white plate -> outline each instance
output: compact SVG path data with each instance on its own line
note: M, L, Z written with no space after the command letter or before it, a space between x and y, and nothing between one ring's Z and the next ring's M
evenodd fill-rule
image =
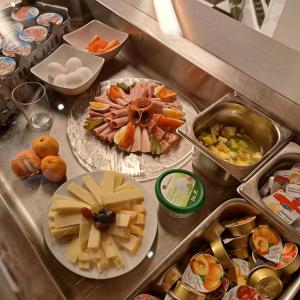
M92 20L92 21L78 29L74 31L63 36L63 38L66 42L80 50L97 56L100 56L108 60L112 59L121 49L124 45L129 35L126 33L115 29L97 20ZM103 39L109 42L113 40L113 39L117 39L120 43L118 46L106 52L98 54L96 53L90 52L85 48L91 40L95 35L99 35Z
M67 44L63 44L50 55L45 59L38 64L31 68L31 72L46 83L52 88L57 91L63 94L72 95L78 95L86 91L93 83L96 79L102 68L105 60L103 58L94 56L83 52ZM47 65L51 62L57 62L61 64L61 65L65 65L66 61L72 57L77 57L81 59L84 66L90 68L92 72L93 76L88 80L78 87L74 88L69 88L63 87L56 85L49 79L47 70L46 69Z
M127 182L131 182L144 192L144 204L146 208L146 221L144 229L144 235L141 246L136 255L132 256L128 252L121 250L121 253L124 258L125 263L125 267L122 269L111 268L107 271L100 273L96 267L88 271L80 269L77 264L73 264L67 260L64 253L70 241L70 237L65 237L58 239L53 239L50 233L48 225L48 212L50 208L51 202L49 204L43 222L43 228L45 240L48 247L57 260L69 270L83 277L94 279L108 279L123 275L132 270L143 261L151 247L155 238L157 230L157 215L156 211L153 207L152 200L143 185L134 180L124 175L124 180ZM100 182L104 172L101 171L94 172L83 174L68 181L61 185L54 194L66 195L70 195L66 187L72 182L74 182L81 185L83 183L81 179L86 174L90 175L94 178L96 182Z

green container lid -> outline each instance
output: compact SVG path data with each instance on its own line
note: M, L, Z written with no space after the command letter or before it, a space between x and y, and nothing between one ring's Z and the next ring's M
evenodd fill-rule
M161 174L158 178L155 184L155 192L158 199L161 205L166 208L176 213L183 214L187 214L195 212L203 203L205 194L203 185L199 178L193 173L186 170L180 169L171 169Z

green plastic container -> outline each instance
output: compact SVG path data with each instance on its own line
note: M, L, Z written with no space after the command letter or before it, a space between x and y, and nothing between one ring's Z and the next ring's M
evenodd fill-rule
M203 185L198 176L191 172L181 169L171 169L161 174L158 178L155 184L155 192L158 199L160 203L161 208L167 213L173 217L180 218L188 217L189 216L197 211L203 203L205 194Z

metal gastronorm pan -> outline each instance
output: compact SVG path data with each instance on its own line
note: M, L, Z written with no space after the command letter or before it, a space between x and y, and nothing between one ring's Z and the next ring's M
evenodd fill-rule
M130 300L140 293L153 293L153 287L155 282L159 279L163 272L173 265L181 261L186 261L186 255L192 248L194 249L196 245L201 245L202 235L214 221L218 219L221 220L250 215L257 215L258 222L262 221L269 224L273 227L277 229L279 234L287 241L293 241L293 237L288 232L277 226L277 225L267 214L263 213L243 199L235 198L225 202L214 211L199 225L158 265L141 283L126 299ZM300 275L299 270L294 279L285 289L279 299L292 300L300 288Z
M238 193L249 201L261 210L266 211L269 215L270 213L268 209L263 202L259 193L259 189L268 179L276 170L285 169L291 168L294 163L300 163L300 146L292 142L291 142L271 159L261 168L256 172L251 173L249 179L238 187ZM300 245L300 226L292 226L287 224L274 214L272 214L271 217L277 224L292 235L294 240Z

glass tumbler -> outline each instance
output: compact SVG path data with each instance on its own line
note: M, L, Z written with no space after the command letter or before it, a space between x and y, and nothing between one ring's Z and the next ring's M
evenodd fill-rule
M12 94L12 98L14 102L22 112L27 120L29 125L31 129L36 130L45 130L51 127L53 119L52 114L45 87L41 84L37 82L27 82L20 85L13 89Z

